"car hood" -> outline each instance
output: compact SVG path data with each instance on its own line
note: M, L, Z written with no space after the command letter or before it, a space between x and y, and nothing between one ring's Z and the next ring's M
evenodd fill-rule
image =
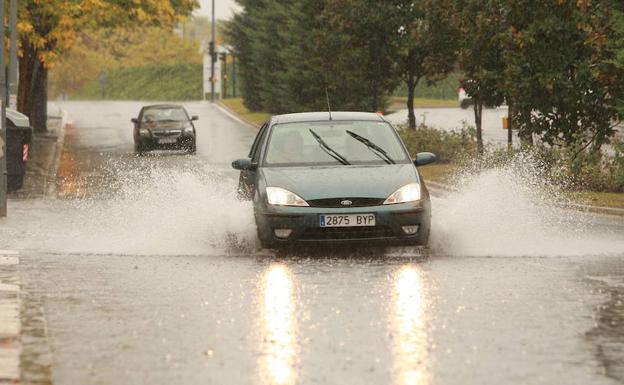
M336 198L349 198L353 197L370 198L386 198L399 188L407 184L419 181L418 173L412 164L399 164L395 165L371 166L293 167L282 167L260 168L267 186L284 188L295 193L305 200Z

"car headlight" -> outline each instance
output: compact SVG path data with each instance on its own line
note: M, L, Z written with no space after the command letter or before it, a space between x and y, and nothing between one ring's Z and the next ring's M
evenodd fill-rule
M403 203L417 201L421 199L421 188L419 183L411 183L402 187L397 190L386 199L383 204L385 205Z
M183 128L183 129L186 134L190 134L194 133L193 126L190 124L189 124L184 127Z
M149 130L147 129L142 128L139 130L139 134L143 136L148 136L149 134Z
M282 188L276 187L266 187L267 200L270 205L291 206L310 206L307 202L297 195L289 191Z

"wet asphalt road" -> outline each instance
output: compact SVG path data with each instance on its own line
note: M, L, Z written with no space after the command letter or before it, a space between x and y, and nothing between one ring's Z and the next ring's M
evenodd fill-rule
M624 218L600 217L552 209L549 200L527 195L501 174L485 174L457 193L434 198L433 244L429 253L411 249L329 251L311 256L305 251L280 256L256 246L250 206L232 199L238 175L228 168L231 160L245 155L255 132L205 103L187 103L188 112L199 115L197 156L159 154L138 158L133 155L130 118L137 114L141 103L63 103L74 120L60 166L59 200L10 201L10 217L0 221L0 247L21 250L21 277L27 306L43 309L49 340L54 384L600 384L624 382ZM37 366L27 366L27 375L36 378Z

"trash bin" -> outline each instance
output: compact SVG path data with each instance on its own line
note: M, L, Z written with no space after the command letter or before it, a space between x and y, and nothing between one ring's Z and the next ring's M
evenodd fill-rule
M24 176L26 171L26 163L29 158L30 145L32 140L32 127L23 127L17 126L7 119L6 122L6 135L7 139L6 144L7 190L10 192L20 189L23 185Z

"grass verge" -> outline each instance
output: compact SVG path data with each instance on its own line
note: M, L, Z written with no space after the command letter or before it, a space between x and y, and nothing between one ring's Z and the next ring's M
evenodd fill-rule
M254 112L247 109L244 104L242 98L227 98L229 99L224 99L220 102L231 111L245 121L257 127L259 127L264 123L269 120L271 114L263 112Z

